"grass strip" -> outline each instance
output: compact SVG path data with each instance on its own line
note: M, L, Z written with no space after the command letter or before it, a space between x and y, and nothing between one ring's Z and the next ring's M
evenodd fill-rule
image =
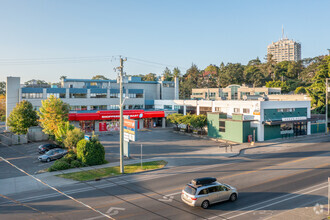
M109 167L97 169L92 169L92 170L76 172L72 173L62 174L56 175L56 176L68 179L70 179L78 181L85 181L97 179L101 178L105 178L114 176L121 175L119 166L115 166L117 167ZM127 165L124 166L124 170L126 174L131 173L136 173L144 171L159 169L164 167L167 163L167 162L163 160L158 160L160 161L156 161L146 162L142 163L142 170L141 168L141 164L139 163L135 164Z

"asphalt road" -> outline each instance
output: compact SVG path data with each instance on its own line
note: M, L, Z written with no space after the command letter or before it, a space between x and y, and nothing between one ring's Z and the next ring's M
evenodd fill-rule
M176 155L179 153L183 153L192 152L207 148L218 146L220 144L210 140L206 140L194 137L173 133L171 129L164 129L158 128L151 131L138 131L138 141L131 143L131 158L140 158L141 144L143 144L143 157L146 158ZM0 155L12 162L16 165L25 169L28 173L33 174L49 167L55 162L43 163L38 161L38 146L47 142L39 142L20 145L14 145L10 146L2 145L0 141ZM106 154L105 157L109 162L115 162L119 161L119 134L114 134L99 137L102 144L104 145ZM0 161L0 179L22 176L24 176L24 174L2 161Z
M304 146L279 152L224 159L221 163L215 164L203 162L204 165L200 165L200 161L195 159L188 165L134 175L106 179L96 182L81 183L60 189L82 202L94 208L93 210L50 190L10 195L11 199L23 202L26 206L16 203L9 203L8 199L0 198L0 219L47 219L51 217L58 219L106 219L100 212L116 219L261 219L272 218L276 219L282 214L298 207L312 207L317 203L325 203L327 194L327 179L330 173L330 153L329 142L304 145ZM211 206L209 209L205 210L199 207L189 207L180 200L181 189L192 179L204 176L212 176L217 177L219 181L235 186L239 192L239 198L235 203L225 202ZM305 219L322 219L316 212L310 216L305 216Z

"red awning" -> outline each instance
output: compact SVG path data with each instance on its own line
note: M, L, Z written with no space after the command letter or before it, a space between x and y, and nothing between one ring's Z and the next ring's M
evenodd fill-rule
M112 110L108 111L99 111L95 113L70 113L69 116L69 120L72 121L78 121L99 120L106 120L119 119L120 115L120 111L118 110ZM165 117L165 115L164 111L154 111L134 110L124 110L123 113L125 115L130 116L131 119L148 118L152 118Z

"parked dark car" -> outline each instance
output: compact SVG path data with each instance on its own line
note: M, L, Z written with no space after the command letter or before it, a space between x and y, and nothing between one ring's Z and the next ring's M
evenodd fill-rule
M61 147L55 144L49 143L41 145L38 147L38 150L39 154L43 154L52 149L57 148L61 148Z
M59 159L61 158L65 155L67 154L67 150L59 148L55 148L55 149L50 150L46 153L45 154L38 157L38 160L42 162L51 162L49 161Z

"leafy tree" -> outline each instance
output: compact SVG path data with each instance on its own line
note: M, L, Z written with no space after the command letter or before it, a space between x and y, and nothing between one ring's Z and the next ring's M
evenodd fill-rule
M173 74L172 74L170 69L167 67L166 67L163 73L163 80L166 81L173 81Z
M259 67L260 66L251 65L249 65L245 68L244 73L245 82L254 86L254 87L258 87L263 86L265 81L265 77L262 71Z
M84 133L78 128L74 128L73 130L69 130L66 135L66 137L64 141L64 144L66 148L75 150L76 148L77 143L84 138Z
M203 114L199 115L193 115L191 118L191 125L192 127L201 129L202 133L204 130L204 128L207 124L207 116Z
M307 91L309 95L312 99L311 102L313 106L319 109L323 112L323 110L322 110L325 106L325 96L326 92L325 85L326 78L330 78L330 56L326 56L319 64L318 69L314 77L313 78L313 84L309 87L308 87Z
M55 134L55 139L59 145L64 145L64 141L66 138L67 134L69 131L74 129L74 126L69 123L69 121L65 121L67 122L63 122L58 125L58 129L56 130L54 134Z
M281 88L281 92L284 93L288 93L290 91L290 87L288 86L286 81L282 82L283 81L268 81L270 82L266 82L266 87L270 88L279 87Z
M142 81L157 81L157 77L155 73L150 73L142 77Z
M284 61L277 63L275 67L275 80L279 80L284 81L288 71L289 61Z
M110 80L103 75L96 75L92 77L92 79L99 80Z
M297 87L295 91L295 94L306 94L307 92L306 88L304 87Z
M1 94L0 95L0 117L6 114L6 99L5 95Z
M192 120L193 115L189 114L186 115L180 118L179 122L181 123L179 124L183 124L187 126L187 130L189 133L190 129L190 128Z
M5 95L6 93L6 82L0 82L0 95Z
M10 114L8 120L8 125L11 131L16 134L26 134L28 130L29 127L33 126L37 126L38 124L37 120L38 118L37 114L33 107L31 103L25 100L21 101L23 102L18 103L11 113Z
M181 72L179 68L177 67L176 66L173 70L173 75L174 79L175 77L179 78L181 74Z
M275 80L275 71L276 61L273 59L273 55L272 54L268 54L266 58L266 63L263 65L262 66L263 71L266 79L268 80L266 81Z
M63 80L67 78L67 76L64 76L64 75L60 77L60 80Z
M42 106L39 110L38 114L40 118L39 121L44 132L47 134L54 136L60 126L62 126L67 120L68 122L69 105L65 103L59 98L57 98L52 95L47 99L42 101Z
M105 163L105 151L103 146L97 139L93 138L89 141L88 141L84 139L80 140L77 144L77 159L81 161L83 164L92 165L99 165Z
M34 79L27 81L24 83L26 87L36 87L49 88L50 86L50 84L43 80L37 80Z
M178 130L178 125L180 124L181 120L181 119L183 116L184 115L177 113L173 113L175 114L171 114L167 116L167 120L171 123L175 125L176 125L176 129Z
M236 64L230 63L226 64L228 65L221 65L219 71L220 71L219 75L220 79L220 85L222 88L226 87L231 84L236 84L241 85L244 81L244 66L239 63L234 63Z
M180 87L179 95L181 99L190 99L192 88L198 88L198 82L201 80L199 80L202 76L200 71L196 65L195 64L191 64L193 65L187 70L185 75L180 79L180 84L179 89Z
M313 79L316 74L317 70L318 72L318 67L325 57L326 56L321 56L317 57L311 58L306 58L302 60L302 64L303 68L302 72L300 74L300 79L307 82L312 82Z
M218 87L219 85L219 68L215 65L210 65L206 67L203 72L203 78L201 87L212 88Z

